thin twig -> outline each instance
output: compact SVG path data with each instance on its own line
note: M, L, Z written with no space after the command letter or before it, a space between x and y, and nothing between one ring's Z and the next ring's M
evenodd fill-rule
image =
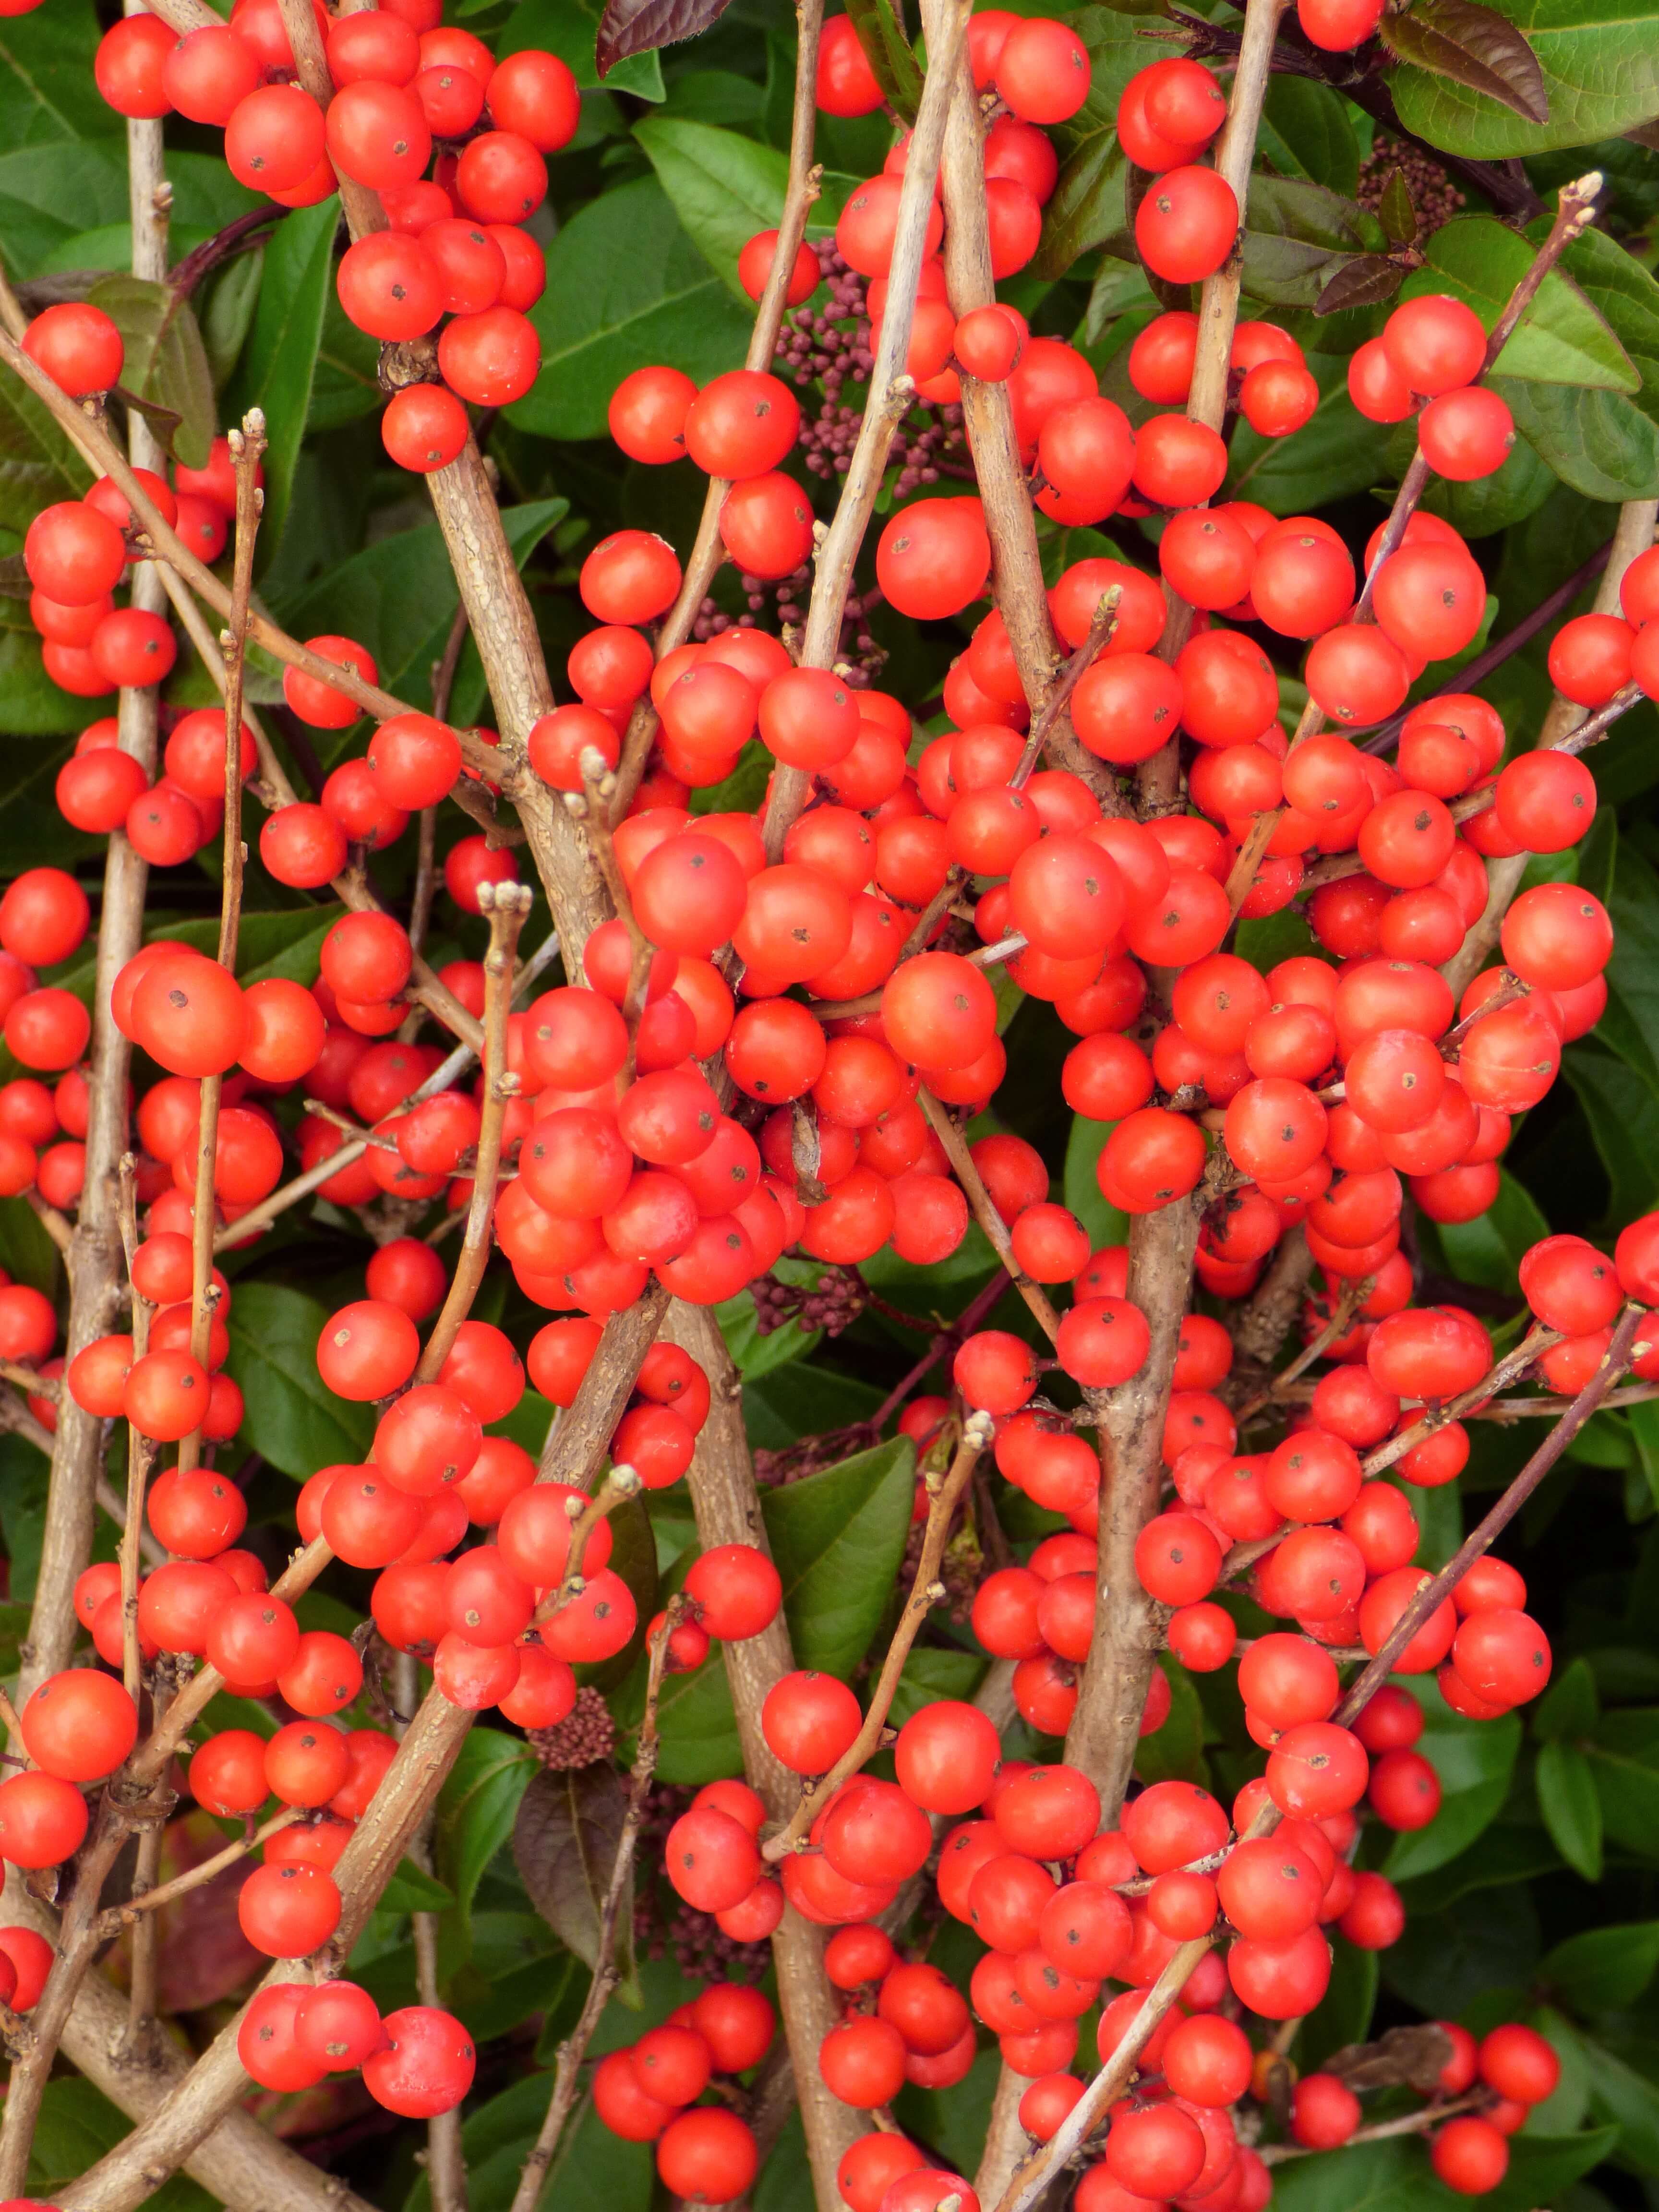
M884 1732L905 1664L921 1627L945 1591L938 1578L956 1510L990 1440L993 1425L988 1416L977 1413L969 1417L948 1470L927 1475L928 1510L921 1550L912 1585L886 1653L860 1730L851 1745L825 1775L806 1784L797 1808L782 1831L764 1844L763 1857L775 1863L800 1848L820 1807L853 1775L860 1771L881 1747Z
M1014 1255L1010 1234L980 1174L963 1133L952 1116L923 1085L916 1093L917 1103L950 1159L953 1173L961 1184L975 1218L1013 1285L1051 1342L1057 1339L1060 1318L1048 1297L1019 1265Z
M533 2212L561 2136L576 2105L581 2064L619 1975L616 1957L617 1925L623 1899L630 1887L634 1855L659 1751L658 1707L672 1635L684 1616L686 1601L678 1594L670 1599L660 1626L650 1640L645 1702L639 1729L626 1808L600 1910L595 1962L586 1998L573 2031L559 2045L549 2108L521 2172L508 2212Z
M529 886L507 883L479 886L479 902L490 924L490 941L485 960L484 1086L466 1229L447 1297L416 1370L418 1382L434 1382L480 1288L489 1261L504 1123L508 1103L518 1093L520 1080L507 1066L507 1030L517 939L533 899Z
M802 665L831 670L839 657L842 620L857 560L883 483L892 438L915 398L915 386L906 368L917 292L960 53L963 48L971 0L941 0L944 21L929 40L929 64L915 129L908 143L882 325L860 428L832 521L819 547L800 656ZM813 781L810 770L781 765L775 773L763 823L769 859L781 859L787 834L805 805Z

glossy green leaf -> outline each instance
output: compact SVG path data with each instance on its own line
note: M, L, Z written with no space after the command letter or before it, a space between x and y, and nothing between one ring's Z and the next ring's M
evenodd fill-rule
M1593 2117L1618 2128L1618 2156L1647 2174L1659 2173L1659 2053L1650 2040L1621 2039L1620 2048L1610 2048L1607 2042L1579 2036Z
M50 2195L82 2174L131 2133L132 2124L89 2080L61 2076L47 2083L39 2118L33 2135L28 2174L30 2186ZM160 2212L210 2212L215 2202L207 2191L182 2174L175 2174L145 2202Z
M744 1383L743 1395L745 1425L750 1442L757 1449L780 1450L806 1435L846 1427L869 1419L882 1401L884 1394L875 1387L843 1372L803 1363L793 1363Z
M987 1662L980 1653L942 1647L916 1644L907 1656L890 1715L890 1724L897 1728L925 1705L939 1699L970 1701L988 1672Z
M447 1910L456 1902L451 1889L420 1868L411 1858L402 1859L381 1894L377 1910L406 1912L422 1911L437 1913Z
M1030 268L1036 276L1054 280L1064 276L1081 255L1109 241L1127 256L1133 251L1126 222L1124 159L1114 131L1102 128L1080 141L1067 155L1052 195L1044 208L1041 240Z
M1659 1857L1659 1711L1626 1710L1605 1713L1581 1747L1590 1769L1608 1839L1644 1858Z
M1587 144L1620 134L1659 112L1659 58L1650 0L1609 0L1589 11L1577 0L1503 0L1497 11L1524 34L1538 61L1550 115L1545 124L1530 123L1497 100L1415 67L1400 64L1388 73L1401 123L1431 144L1463 156L1495 160Z
M1506 1796L1522 1737L1522 1723L1513 1713L1490 1723L1470 1722L1449 1710L1429 1677L1414 1677L1411 1686L1425 1708L1425 1732L1417 1747L1435 1768L1442 1784L1442 1804L1434 1820L1423 1828L1397 1835L1383 1866L1390 1880L1401 1881L1428 1872L1462 1853L1494 1819Z
M1358 180L1359 150L1349 111L1340 95L1327 85L1286 73L1270 77L1258 139L1259 152L1284 176L1302 176L1339 193L1352 197Z
M659 1751L656 1774L662 1782L696 1787L714 1779L743 1773L742 1748L724 1664L716 1652L690 1674L671 1675L665 1682L659 1704ZM644 1699L643 1667L640 1667L617 1698L618 1717L629 1728L636 1726Z
M1245 290L1253 297L1280 307L1312 307L1336 272L1357 255L1376 252L1387 243L1379 223L1355 203L1312 181L1253 174L1245 207L1243 258Z
M626 93L653 102L660 102L665 95L659 58L655 50L628 57L614 65L602 82L595 60L596 37L602 12L597 0L519 0L495 46L500 58L526 48L551 51L570 68L580 88L592 91L603 84L610 92Z
M1600 1716L1601 1705L1593 1670L1588 1659L1581 1654L1563 1668L1532 1708L1532 1733L1539 1741L1555 1741L1587 1734Z
M1304 2072L1318 2067L1336 2051L1365 2041L1370 2035L1380 1982L1379 1960L1376 1951L1362 1949L1339 1936L1333 1942L1332 1974L1326 1993L1315 2010L1304 2019L1295 2049L1296 2061Z
M761 1502L771 1550L782 1580L784 1605L798 1666L849 1678L864 1654L891 1600L909 1530L915 1490L915 1448L908 1438L900 1437L801 1480L766 1491Z
M1659 1922L1648 1921L1588 1929L1556 1945L1539 1964L1539 1982L1573 2010L1580 2014L1627 2010L1645 1990L1659 1967Z
M787 155L733 132L690 120L660 116L635 125L635 136L644 149L686 233L731 293L753 312L737 276L738 258L744 246L757 230L777 227L788 173Z
M1535 297L1499 356L1494 372L1505 379L1632 392L1640 387L1640 377L1603 315L1559 267L1546 275ZM1447 291L1472 307L1490 332L1515 289L1531 267L1536 253L1525 240L1492 216L1466 215L1442 227L1427 243L1427 265L1407 279L1401 295L1407 299Z
M484 1870L511 1836L520 1802L538 1765L534 1755L523 1739L476 1723L469 1733L438 1797L434 1826L434 1873L453 1893L463 1923L467 1917Z
M80 497L90 482L89 471L46 410L20 381L8 374L0 387L0 527L21 533L40 508L54 501ZM8 727L13 727L9 709L13 692L7 685Z
M1433 479L1422 503L1427 511L1442 516L1468 539L1496 535L1538 511L1557 487L1556 475L1524 438L1518 435L1506 459L1491 477L1466 483L1442 478ZM1434 682L1444 680L1437 664Z
M585 2098L568 2123L548 2172L538 2204L550 2212L647 2212L652 2197L653 2163L650 2145L626 2142L603 2125ZM523 2075L508 2088L468 2112L462 2128L462 2149L466 2168L469 2212L508 2212L523 2166L548 2107L553 2080L550 2072ZM431 2212L427 2177L422 2172L403 2202L402 2212Z
M1563 1072L1580 1102L1611 1186L1611 1218L1622 1224L1646 1209L1659 1192L1659 1099L1643 1076L1590 1041L1570 1046L1563 1055Z
M860 46L890 106L905 124L914 125L921 97L921 73L901 21L896 17L892 0L848 0L847 12L857 32Z
M1525 38L1506 18L1475 0L1416 0L1416 4L1385 20L1378 28L1385 48L1395 59L1494 100L1535 125L1548 121L1548 100L1538 60Z
M100 277L88 297L112 319L122 333L125 349L121 388L178 418L168 436L174 458L194 468L205 465L218 420L213 383L205 349L192 307L169 286L119 272Z
M1095 1121L1081 1115L1073 1115L1066 1148L1063 1182L1063 1202L1089 1232L1093 1249L1127 1242L1129 1218L1106 1200L1099 1188L1097 1161L1115 1124Z
M90 0L61 0L61 3L0 20L0 151L80 140L108 139L119 134L122 125L98 94L91 70L101 29Z
M1549 1224L1527 1190L1505 1170L1500 1170L1499 1194L1486 1212L1467 1223L1437 1224L1441 1245L1454 1273L1462 1281L1518 1294L1517 1267L1528 1249L1549 1234Z
M270 442L264 457L265 501L258 544L261 567L269 567L287 520L301 444L307 428L325 310L333 291L333 244L339 216L337 199L333 195L315 207L289 212L271 231L265 248L258 305L246 355L227 411L234 419L255 404L264 410Z
M331 1309L299 1290L271 1281L256 1281L239 1285L228 1318L230 1349L226 1365L246 1400L244 1436L269 1463L301 1481L324 1465L360 1463L366 1458L376 1425L373 1407L336 1398L317 1372L316 1347Z
M548 288L532 314L542 344L542 368L532 391L507 411L512 422L540 436L566 440L593 439L605 434L607 402L618 380L645 360L677 368L701 384L744 360L751 320L711 270L655 179L641 179L605 194L562 226L548 252Z
M1588 499L1621 502L1659 495L1659 431L1650 415L1620 392L1523 383L1499 376L1492 384L1510 406L1516 428L1562 481Z
M1274 2202L1279 2212L1449 2212L1468 2202L1432 2177L1420 2142L1396 2137L1295 2160L1274 2170ZM1616 2139L1613 2129L1601 2129L1565 2136L1519 2136L1511 2139L1510 2169L1504 2183L1483 2201L1498 2212L1548 2203L1598 2162Z

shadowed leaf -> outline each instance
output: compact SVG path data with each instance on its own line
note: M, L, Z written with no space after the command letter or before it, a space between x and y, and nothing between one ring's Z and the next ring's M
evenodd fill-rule
M575 1769L542 1771L532 1777L520 1803L513 1834L514 1860L533 1905L564 1943L592 1969L599 1966L604 1898L613 1869L627 1808L628 1784L609 1761ZM617 1965L625 1974L628 1971L632 1916L632 1870L617 1915Z
M1422 0L1408 12L1384 16L1378 27L1382 41L1396 58L1498 100L1529 122L1541 125L1549 120L1550 103L1539 60L1521 29L1495 11L1472 0Z
M602 79L619 63L630 57L692 38L710 27L722 15L730 0L607 0L596 39L596 61Z

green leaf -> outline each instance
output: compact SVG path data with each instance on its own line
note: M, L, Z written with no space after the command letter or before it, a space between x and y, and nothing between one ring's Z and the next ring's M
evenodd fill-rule
M1616 240L1593 227L1564 252L1560 265L1606 319L1640 374L1643 383L1634 402L1648 416L1659 420L1659 282ZM1534 223L1527 234L1534 244L1541 243L1550 219L1545 217L1542 228Z
M9 1434L0 1440L0 1531L9 1567L9 1583L10 1599L26 1607L34 1595L45 1528L51 1464L44 1453L19 1435Z
M542 368L531 392L507 412L513 424L536 435L567 441L598 438L605 434L609 398L617 383L643 360L678 368L700 383L742 363L752 317L737 306L683 228L670 201L656 180L647 177L605 192L562 226L547 253L548 287L532 314L542 346Z
M1622 1224L1646 1210L1659 1190L1659 1099L1643 1077L1612 1054L1589 1040L1570 1046L1563 1056L1563 1071L1579 1100L1611 1185L1610 1218Z
M1380 1960L1385 1985L1430 2018L1455 2017L1491 1988L1525 1985L1542 1950L1536 1906L1525 1883L1513 1882L1466 1893L1451 1910L1410 1911L1403 1936Z
M942 1699L970 1701L988 1671L986 1660L978 1653L943 1647L917 1645L907 1656L890 1714L890 1723L896 1728L928 1704Z
M1451 1711L1429 1678L1418 1677L1409 1685L1425 1707L1425 1732L1417 1747L1436 1769L1443 1791L1440 1810L1426 1827L1397 1835L1383 1866L1390 1880L1398 1881L1424 1874L1458 1856L1491 1824L1504 1801L1521 1741L1522 1725L1513 1713L1488 1723L1468 1721Z
M50 1297L55 1292L60 1265L59 1256L45 1228L24 1199L0 1199L0 1264L14 1280L25 1282Z
M1645 1860L1659 1856L1659 1713L1650 1710L1626 1710L1604 1714L1581 1747L1590 1769L1607 1834L1612 1840Z
M847 12L858 34L859 41L887 101L906 125L914 126L921 97L921 73L903 29L895 15L891 0L848 0Z
M1129 1218L1110 1204L1100 1191L1097 1173L1098 1158L1115 1124L1096 1121L1081 1115L1074 1115L1067 1143L1063 1178L1063 1201L1090 1234L1092 1249L1128 1242Z
M121 331L125 352L120 388L140 400L149 402L179 417L171 433L171 449L177 459L198 468L206 465L218 417L212 378L200 331L190 303L167 284L117 272L100 277L87 296L110 316Z
M524 1740L475 1723L468 1735L438 1797L434 1827L434 1872L452 1893L462 1923L465 1923L483 1871L512 1834L520 1801L538 1766L534 1755Z
M1532 1709L1533 1735L1542 1742L1588 1734L1600 1716L1601 1705L1593 1670L1588 1659L1580 1654L1562 1671Z
M726 1346L747 1387L754 1380L810 1355L822 1340L822 1331L805 1331L793 1321L761 1334L753 1294L747 1291L720 1304L717 1316Z
M1273 2200L1277 2212L1449 2212L1468 2202L1433 2177L1421 2142L1398 2137L1297 2159L1273 2170ZM1518 2136L1511 2139L1510 2168L1503 2184L1481 2201L1496 2212L1551 2203L1604 2157L1616 2138L1616 2130L1603 2129L1565 2136Z
M637 124L634 134L646 152L686 233L733 296L753 308L737 276L738 258L743 246L758 229L775 228L780 219L787 177L787 156L781 151L729 131L689 120L661 116Z
M608 1759L580 1768L538 1772L532 1777L520 1802L513 1830L513 1858L532 1904L564 1944L594 1971L599 1965L603 1910L623 1831L629 1791L625 1779ZM615 1961L623 1980L632 1971L633 1882L631 1867L615 1923Z
M1518 1266L1530 1247L1550 1234L1549 1224L1527 1190L1505 1170L1500 1170L1499 1193L1487 1212L1469 1222L1437 1224L1442 1248L1454 1273L1461 1279L1488 1288L1518 1294Z
M1588 1929L1555 1946L1540 1963L1537 1978L1578 2014L1627 2010L1642 1994L1659 1968L1659 1920Z
M783 1583L783 1599L798 1666L848 1678L864 1656L892 1597L909 1529L915 1486L915 1446L908 1437L897 1437L799 1480L766 1491L761 1503L770 1547Z
M526 48L551 51L570 68L580 89L592 92L602 85L611 92L628 93L654 103L665 97L659 57L655 50L626 58L615 64L603 81L599 75L595 58L596 37L602 11L596 0L519 0L495 45L499 59Z
M1602 314L1559 267L1547 274L1534 300L1498 356L1494 373L1508 379L1632 392L1640 387L1640 376ZM1426 265L1408 278L1401 294L1407 299L1448 291L1477 313L1488 332L1495 326L1511 295L1533 264L1536 252L1524 239L1490 216L1455 217L1428 240Z
M1360 1948L1339 1937L1333 1942L1332 1976L1324 1997L1304 2022L1296 2048L1297 2062L1304 2071L1317 2068L1336 2051L1366 2041L1370 2034L1380 1981L1380 1966L1376 1952Z
M1525 36L1539 64L1549 120L1531 123L1497 100L1410 64L1395 66L1387 78L1406 130L1443 150L1466 157L1500 159L1584 145L1620 134L1659 113L1659 59L1649 0L1611 0L1590 11L1578 0L1504 0L1497 12Z
M1102 129L1084 138L1065 159L1054 190L1044 209L1041 239L1030 268L1036 276L1053 280L1063 276L1082 253L1115 240L1127 256L1130 249L1125 209L1125 161L1113 130Z
M665 1680L659 1703L659 1753L656 1776L664 1783L691 1786L743 1773L742 1750L724 1663L718 1655L713 1655L690 1674L672 1675ZM627 1715L629 1726L635 1725L643 1704L643 1667L617 1698L619 1722Z
M1618 2154L1650 2175L1659 2171L1659 2087L1655 2081L1655 2055L1650 2043L1639 2050L1645 2066L1640 2071L1605 2043L1575 2034L1574 2040L1583 2057L1592 2113L1597 2119L1614 2124L1619 2131Z
M48 2082L33 2138L28 2173L30 2185L48 2196L85 2171L129 2135L133 2124L87 2079L64 2076ZM159 2212L210 2212L215 2202L207 2191L181 2174L174 2174L146 2203Z
M1540 125L1548 121L1548 100L1537 58L1522 34L1501 15L1474 0L1415 0L1415 4L1377 26L1383 46L1395 58L1498 101L1530 123Z
M1310 354L1307 366L1321 386L1321 398L1310 420L1292 437L1271 439L1261 436L1240 418L1231 441L1227 497L1251 501L1281 516L1310 513L1333 501L1368 489L1382 473L1389 430L1359 416L1347 394L1346 356Z
M1377 210L1378 217L1392 246L1400 247L1413 246L1419 229L1418 215L1402 171L1397 167L1389 172Z
M452 1891L406 1857L401 1860L382 1893L377 1910L400 1912L442 1912L456 1902Z
M565 2129L537 2201L539 2207L562 2212L647 2212L652 2200L653 2159L649 2144L626 2142L606 2128L585 2099ZM510 2087L468 2112L462 2125L462 2142L470 2212L508 2212L525 2161L548 2109L553 2081L550 2072L535 2072L515 2081ZM402 2212L431 2212L427 2176L422 2172L404 2200Z
M1650 416L1624 394L1601 390L1574 391L1567 387L1493 378L1492 386L1509 404L1516 428L1562 481L1588 499L1621 502L1659 494L1659 432Z
M1468 483L1433 477L1422 505L1451 523L1462 535L1470 538L1496 535L1538 511L1557 487L1555 474L1524 438L1518 436L1502 465L1490 477ZM1442 680L1437 667L1434 681Z
M1360 153L1347 106L1331 86L1286 74L1270 76L1257 144L1264 155L1282 175L1304 177L1350 198L1358 186Z
M376 660L381 685L419 707L430 702L432 665L441 658L459 600L458 590L440 529L433 524L380 538L272 609L290 633L302 637L325 631L340 631L362 642ZM515 560L521 567L535 547L568 512L568 501L555 497L504 510L501 522ZM452 718L465 722L478 712L479 691L468 698L459 684Z
M779 1450L810 1434L814 1435L867 1419L882 1402L884 1394L872 1385L841 1372L797 1362L753 1380L744 1381L743 1394L745 1424L750 1444L758 1449Z
M1310 180L1253 174L1246 200L1243 254L1244 289L1253 297L1275 306L1313 307L1333 276L1357 255L1375 252L1387 242L1380 225L1355 203Z
M261 291L266 247L264 240L258 240L251 249L234 257L209 279L198 301L198 317L216 391L222 391L234 370L252 328ZM266 469L266 494L269 505L269 472Z
M331 1309L301 1291L275 1282L256 1281L238 1286L228 1322L231 1346L225 1365L246 1398L245 1434L269 1463L301 1481L325 1464L361 1464L367 1457L376 1425L373 1407L338 1399L325 1385L317 1370L316 1347Z
M101 29L90 0L56 0L52 7L0 20L0 151L86 139L109 139L119 132L119 124L96 90L92 67Z
M0 385L0 526L21 533L40 507L56 501L79 498L91 481L84 463L45 407L18 380L8 374ZM9 682L5 689L8 730L16 727L12 717L13 689Z
M268 567L286 525L301 445L307 423L325 310L333 292L332 246L339 215L337 198L331 196L316 206L293 211L275 226L267 242L252 331L227 414L235 419L256 404L264 410L269 443L264 459L265 498L258 544L261 569Z

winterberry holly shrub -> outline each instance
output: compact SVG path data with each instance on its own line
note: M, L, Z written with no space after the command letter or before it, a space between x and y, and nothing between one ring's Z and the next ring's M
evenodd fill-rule
M227 21L204 0L0 0L0 721L8 745L0 831L0 2212L574 2212L752 2203L769 2212L1333 2212L1340 2205L1626 2212L1659 2185L1659 437L1656 24L1537 0L1254 0L1215 9L708 0L236 0Z

